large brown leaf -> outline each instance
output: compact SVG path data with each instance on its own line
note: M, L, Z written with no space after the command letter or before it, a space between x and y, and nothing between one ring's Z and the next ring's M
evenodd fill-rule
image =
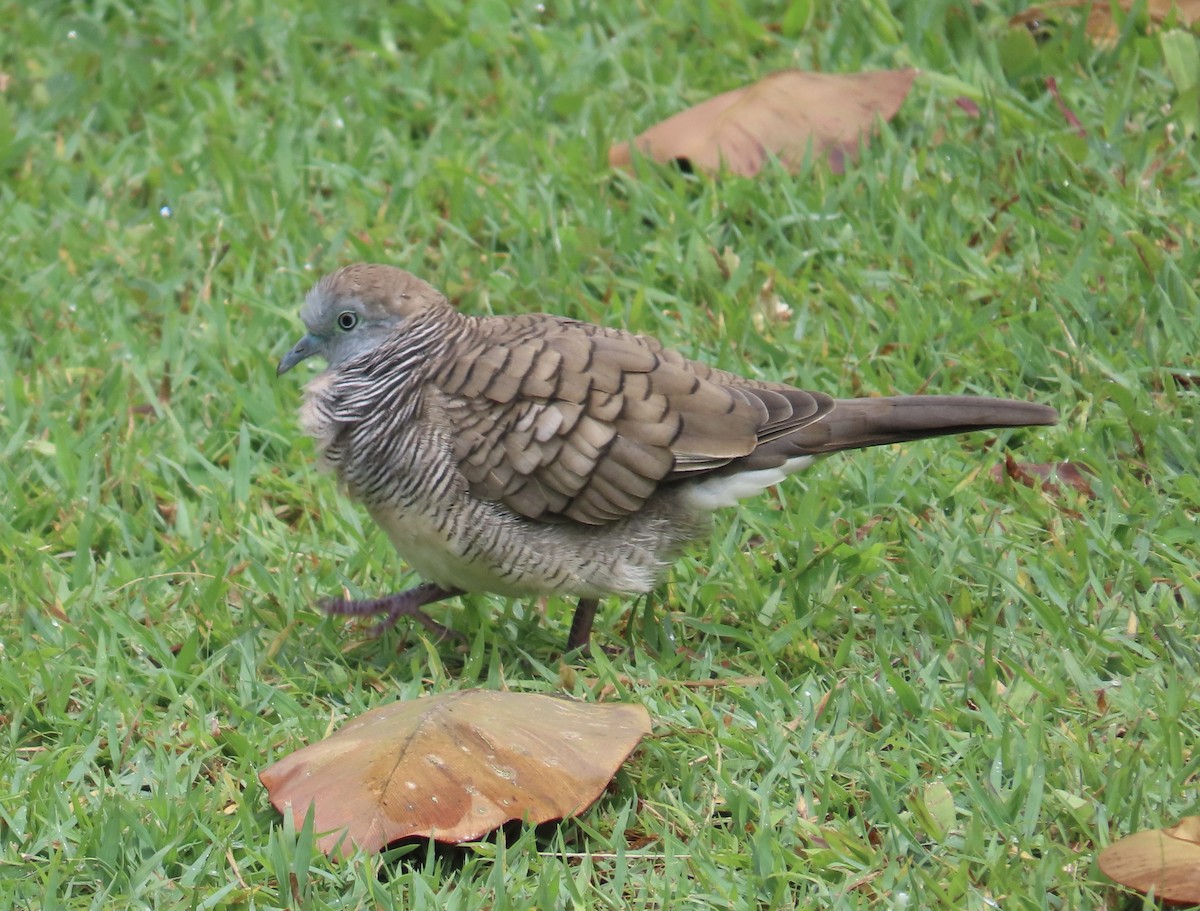
M312 804L319 849L329 855L344 838L370 852L405 837L421 836L449 843L468 842L513 819L538 823L577 814L594 802L641 738L650 731L650 717L644 707L630 704L591 704L543 695L471 690L388 704L357 717L325 740L300 749L263 770L259 776L277 810L292 813L299 827Z
M717 173L722 167L739 176L755 176L773 154L791 171L798 168L811 147L814 154L828 154L834 171L841 172L845 158L855 158L860 140L879 118L890 121L911 89L916 69L848 74L824 74L792 70L775 73L752 85L721 94L653 126L632 141L641 153L660 162L686 160L694 168ZM608 158L612 166L629 169L633 160L629 142L612 146Z
M1156 899L1170 902L1190 904L1200 903L1200 817L1184 817L1176 826L1139 832L1111 844L1100 853L1098 860L1101 871L1116 882L1144 893L1153 892Z

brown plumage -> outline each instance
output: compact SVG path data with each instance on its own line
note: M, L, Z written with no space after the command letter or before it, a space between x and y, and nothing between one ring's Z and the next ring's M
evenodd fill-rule
M754 381L689 360L645 336L548 315L476 318L457 313L431 285L389 266L358 264L327 275L309 293L302 315L309 332L278 365L281 374L308 356L323 355L330 367L308 385L301 418L320 455L384 529L400 552L430 584L373 602L335 602L336 612L407 614L440 631L419 609L424 603L468 590L514 595L553 593L580 597L568 647L586 647L597 597L610 593L639 593L655 587L686 542L704 534L711 511L764 489L827 453L978 429L1053 424L1057 413L1044 405L971 396L917 396L842 400L780 384Z

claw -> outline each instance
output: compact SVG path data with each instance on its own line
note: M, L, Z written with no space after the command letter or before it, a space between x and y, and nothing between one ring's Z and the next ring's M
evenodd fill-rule
M460 594L458 590L446 589L431 583L425 583L411 589L380 598L364 600L326 599L318 605L327 614L342 616L366 616L384 614L383 618L371 627L370 636L378 636L394 626L401 616L407 617L419 623L440 639L447 638L463 641L463 636L429 617L421 608L427 604Z

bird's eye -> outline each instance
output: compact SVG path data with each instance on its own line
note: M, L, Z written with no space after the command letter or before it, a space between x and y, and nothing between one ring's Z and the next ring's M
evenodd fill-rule
M339 328L345 331L349 331L357 325L358 318L357 314L352 311L343 311L337 315L337 324Z

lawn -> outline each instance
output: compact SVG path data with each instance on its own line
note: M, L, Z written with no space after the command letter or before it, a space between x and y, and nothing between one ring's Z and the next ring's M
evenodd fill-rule
M0 908L1055 908L1141 907L1100 875L1095 855L1115 838L1196 812L1200 785L1200 489L1195 422L1200 406L1200 173L1186 63L1197 39L1130 18L1110 43L1092 44L1069 9L1032 34L1007 25L1019 2L606 3L261 3L0 3L0 477ZM469 641L465 651L404 625L381 638L314 609L323 595L377 596L413 582L383 536L314 463L295 417L307 368L276 379L275 363L299 336L298 304L320 274L357 259L394 263L427 278L470 313L552 312L642 331L726 369L846 395L977 392L1038 400L1060 409L1060 426L930 441L837 456L718 519L712 541L694 547L652 598L602 604L597 638L627 651L561 666L571 606L476 596L434 610ZM334 864L270 807L257 771L384 701L477 686L644 703L656 727L595 807L574 821L506 832L454 850L411 845ZM840 176L818 162L794 176L772 168L755 180L715 180L648 166L633 177L607 168L608 146L693 103L789 66L839 72L910 66L924 71L898 116ZM1006 454L1018 463L1078 462L1092 491L1024 485L1005 474Z

